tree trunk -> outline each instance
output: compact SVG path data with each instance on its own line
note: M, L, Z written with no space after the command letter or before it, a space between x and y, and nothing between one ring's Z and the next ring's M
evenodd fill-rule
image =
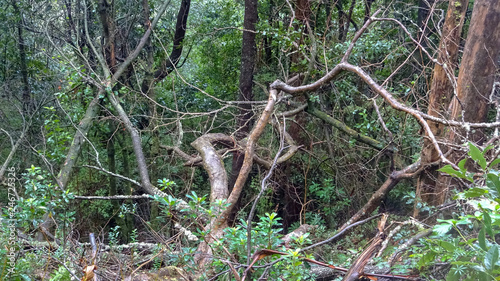
M242 41L241 62L239 82L239 90L238 101L253 101L253 93L252 89L253 83L253 74L255 65L256 55L255 26L258 21L258 0L245 0L244 31ZM251 104L241 104L237 120L238 130L235 135L237 140L240 140L248 136L251 126L251 116L252 118ZM229 188L233 188L243 163L244 155L236 151L233 155L232 167L229 182Z
M112 2L108 4L108 0L99 0L98 7L98 11L100 16L104 34L103 35L105 45L104 46L105 51L104 53L107 65L113 74L117 65L116 56L116 31L113 7L114 5L114 1L110 1Z
M122 175L130 178L130 166L128 158L130 154L126 141L126 133L124 132L117 135L116 139L119 144L121 148L122 165L123 167ZM121 232L129 234L135 227L134 222L134 214L130 213L126 213L124 217L123 228ZM127 195L132 195L133 189L129 181L123 181L120 185L122 194ZM133 202L131 199L126 199L125 203L132 207Z
M110 132L106 136L106 145L108 165L108 170L113 173L117 174L116 163L116 156L115 141L114 137L116 132L116 127L113 120L110 120L108 126ZM125 243L129 243L130 233L129 234L130 228L126 225L125 216L121 217L117 213L113 218L116 224L116 225L120 226L120 232L121 240ZM123 194L118 187L117 181L115 176L109 176L109 191L108 195L111 196L119 195ZM121 204L119 200L112 200L112 204L115 212L119 212Z
M343 9L343 4L342 0L337 0L335 5L338 11L338 39L340 42L344 42L345 38L342 36L344 36L344 32L345 26L346 17L345 13Z
M482 122L486 121L489 107L489 98L491 94L495 80L495 76L499 67L500 51L500 1L494 0L478 0L475 1L466 43L464 49L464 53L461 64L457 85L457 95L452 101L451 106L451 117L453 120L469 122ZM475 130L457 129L448 131L446 135L449 142L460 145L468 141L481 144L485 141L484 130L475 128ZM447 176L440 174L437 181L436 190L443 190L443 194L450 188L454 188L455 183ZM464 157L463 152L458 151L454 151L450 157L451 160L457 162Z
M65 189L70 177L70 174L73 168L76 163L82 146L86 139L86 136L90 129L92 125L94 119L98 116L100 109L99 103L100 99L99 97L104 94L104 90L99 90L95 97L91 102L88 107L84 116L80 122L75 133L72 143L69 149L67 154L66 159L58 175L57 181L60 188Z
M423 48L426 48L428 44L427 43L427 39L426 37L429 32L429 28L428 24L429 20L428 21L432 6L435 0L420 0L419 3L418 15L417 20L417 24L420 29L418 32L418 39L416 40L419 40ZM420 58L423 60L423 57Z
M22 91L23 113L29 114L33 109L33 102L31 96L31 88L29 83L28 74L26 54L24 39L23 34L23 16L20 11L16 3L16 1L12 1L13 7L15 12L19 18L17 23L19 56L20 60L20 71L23 84Z
M468 4L468 0L450 0L448 10L442 32L442 36L438 56L438 62L435 66L429 99L428 114L432 116L449 118L447 110L454 91L455 70L457 69L458 57L460 41L460 37ZM444 203L444 197L435 195L443 195L443 190L435 190L436 180L438 176L437 170L440 166L433 166L428 168L420 175L417 186L417 196L429 205L436 206ZM439 155L429 138L426 135L421 153L421 160L423 165L435 162L439 160ZM445 134L445 129L443 124L427 121L432 132L437 139L442 139ZM418 216L418 209L414 208L414 216Z
M296 19L304 22L309 20L311 13L310 5L310 1L308 0L297 0L296 3L295 13Z
M356 30L358 29L357 26L353 20L352 17L355 5L356 5L356 0L352 0L351 5L349 9L349 12L347 16L346 22L346 26L344 30L343 38L342 42L344 42L346 40L349 29L351 23L353 23L354 26Z
M375 3L375 0L365 0L365 10L364 21L366 24L366 21L370 18L371 14L371 7L374 1Z

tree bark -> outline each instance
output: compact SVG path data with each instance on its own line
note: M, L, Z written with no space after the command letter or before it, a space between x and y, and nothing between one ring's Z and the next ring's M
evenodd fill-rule
M500 1L494 0L479 0L475 1L469 29L460 68L457 84L457 96L452 99L451 106L451 119L466 122L482 122L486 121L489 107L489 98L491 94L495 80L495 76L499 68L500 50ZM484 130L477 128L472 130L465 128L457 128L446 132L446 138L448 142L460 145L468 141L470 141L480 145L485 139ZM445 198L446 192L456 184L450 178L444 175L440 174L438 178L436 187L441 193L436 195ZM454 151L449 158L456 163L464 157L463 152Z
M162 80L172 72L177 67L180 60L183 48L183 43L185 35L187 28L187 23L190 7L191 0L182 0L177 17L176 26L174 37L173 47L168 59L162 63L161 67L155 71L154 75L154 79L157 83Z
M448 118L450 113L447 110L455 88L455 70L457 69L459 49L461 37L460 37L468 4L468 0L450 0L446 17L442 32L442 38L440 44L438 56L438 62L435 66L429 97L428 114L432 116ZM435 196L438 195L443 195L443 190L436 190L436 180L438 176L437 170L440 166L432 166L423 171L419 177L416 193L423 201L432 206L436 206L444 203L444 196ZM426 133L426 135L421 153L421 160L424 165L438 161L440 156ZM432 132L438 140L443 138L445 134L445 127L443 124L431 121L427 121ZM414 208L414 216L418 216L418 209Z
M256 145L267 124L274 109L274 106L277 100L277 91L274 87L274 82L271 87L267 104L259 119L249 135L245 151L243 163L242 167L239 173L234 186L226 201L228 207L222 211L220 215L212 219L210 223L205 230L210 231L206 238L205 243L200 243L195 260L200 268L204 267L209 261L211 259L210 252L210 242L222 237L224 227L226 226L231 213L233 212L237 202L239 199L242 191L252 167L254 159Z
M253 93L252 89L253 85L253 76L257 52L256 51L256 32L255 34L256 27L255 26L258 21L258 0L245 0L244 30L242 40L241 61L239 83L239 88L238 101L253 101ZM236 121L237 123L238 129L235 135L237 140L240 140L248 136L251 126L251 119L252 115L251 104L244 103L240 105L239 114ZM237 151L233 155L232 167L229 182L229 187L232 188L236 181L239 172L243 164L244 155Z
M374 1L376 0L364 0L365 2L365 9L364 22L366 23L370 17L371 15L371 7Z
M22 82L23 82L22 92L23 112L29 114L33 109L33 102L31 96L31 89L29 81L27 63L25 45L23 33L23 16L18 7L15 1L11 1L15 12L19 18L17 24L18 46L19 50L20 66Z
M356 30L358 29L356 24L352 18L353 13L355 5L356 5L356 0L352 0L347 17L346 24L346 26L344 30L343 37L342 35L343 40L340 41L344 42L346 40L347 36L350 26L350 25L352 22Z
M416 39L420 41L422 47L425 48L427 47L427 39L426 37L429 32L429 28L427 25L432 6L434 4L435 0L419 0L419 7L418 11L417 24L420 29L418 32L418 39ZM423 62L424 57L420 57L420 58Z
M99 0L98 7L99 16L100 16L104 34L103 35L104 40L105 38L104 52L106 63L113 74L117 63L116 58L116 29L115 25L113 9L114 2L115 1L111 0L111 3L108 3L108 0Z
M65 162L61 168L59 173L57 179L58 184L61 189L65 189L69 180L71 171L76 163L82 146L86 140L86 136L91 128L93 121L98 115L100 108L99 101L100 103L100 96L104 94L104 90L99 90L95 97L88 106L85 114L76 129L75 135L73 139L72 143L68 151Z
M338 11L338 39L340 42L344 42L345 38L344 37L345 24L346 20L346 15L343 9L343 1L341 0L337 0L335 4L336 7Z

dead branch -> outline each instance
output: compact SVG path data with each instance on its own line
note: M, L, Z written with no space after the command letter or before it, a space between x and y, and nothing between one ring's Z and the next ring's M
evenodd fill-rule
M211 231L207 241L202 241L198 248L198 254L194 256L196 262L201 268L208 262L211 250L209 245L211 241L222 236L223 232L222 231L227 224L227 220L232 212L234 207L238 200L252 167L255 154L255 148L257 142L264 130L274 109L274 106L277 100L277 90L271 88L269 96L268 102L263 112L250 134L245 149L245 153L242 167L237 178L234 186L226 201L228 207L224 210L222 210L221 214L213 219L205 229L205 231Z
M257 123L249 135L247 145L245 149L245 154L243 164L232 191L228 198L227 203L231 205L222 213L220 218L217 223L220 224L224 222L229 216L232 210L240 195L249 173L253 164L253 160L256 144L260 136L263 132L266 125L271 115L275 104L277 99L278 91L271 86L268 102L262 114Z
M364 275L364 268L368 262L375 253L385 239L386 237L384 230L388 215L384 214L379 222L378 227L378 232L376 236L372 242L358 257L353 263L348 271L344 277L343 281L354 281Z
M421 164L419 159L418 161L410 165L399 171L393 171L389 177L375 193L371 197L365 205L343 225L339 228L341 230L347 227L354 222L355 222L366 215L370 214L373 211L378 207L381 201L394 186L401 180L407 177L408 173L412 173L420 168Z
M383 253L383 251L387 248L388 244L388 243L392 238L393 236L399 232L404 225L409 225L407 224L413 225L419 228L420 229L425 229L425 226L423 225L419 222L412 218L408 220L407 220L402 223L401 222L398 226L391 230L382 244L382 246L377 255L377 257L380 257Z
M401 253L403 251L415 243L422 238L427 236L431 234L433 230L432 229L426 229L422 231L421 231L412 237L406 242L397 249L389 259L389 263L391 267L394 263L396 259Z

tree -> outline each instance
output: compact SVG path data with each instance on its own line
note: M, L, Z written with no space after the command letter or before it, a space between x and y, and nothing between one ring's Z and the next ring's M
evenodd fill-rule
M448 21L443 29L444 40L441 45L441 57L443 62L443 66L436 65L430 97L429 114L434 116L443 115L453 120L464 122L478 123L487 121L487 117L491 95L495 79L495 74L498 68L498 60L500 35L497 31L500 23L496 18L500 7L496 1L475 1L474 7L463 56L461 61L458 79L455 81L454 63L458 52L460 28L463 23L467 2L450 1L447 20ZM480 145L487 140L482 129L464 129L454 130L445 128L445 126L431 123L435 136L442 136L445 143L453 145L446 145L446 149L451 149L449 159L456 164L463 158L464 153L458 148L469 141ZM424 202L432 206L437 206L444 203L453 187L450 183L450 178L441 174L436 173L436 166L422 175L418 187L418 192ZM433 163L439 159L434 148L430 147L430 141L425 138L422 159L426 163ZM445 54L448 58L442 59Z
M465 122L486 122L490 105L493 101L494 84L497 79L496 76L500 63L498 59L500 55L500 20L498 16L500 12L500 4L496 1L475 1L467 38L456 84L456 94L450 104L451 111L450 119ZM448 142L461 146L469 142L481 145L488 141L484 129L473 129L464 128L457 130L448 130L445 135ZM450 178L443 175L439 175L434 192L438 194L438 198L445 198L450 186ZM451 158L456 164L464 157L464 153L459 149L453 149L457 146L451 145Z
M448 106L452 98L455 87L454 82L455 72L458 67L458 56L462 30L468 5L468 1L450 1L444 25L442 29L442 36L438 56L438 62L435 66L429 97L429 103L427 113L432 116L449 118L448 110ZM419 178L416 194L421 197L423 201L433 206L439 205L443 203L445 198L443 190L432 190L438 176L437 170L440 166L436 165L430 167L423 171ZM431 140L427 136L422 147L421 158L423 165L429 165L437 161L440 161L440 157ZM429 126L436 137L442 141L446 131L444 124L428 121ZM414 216L418 215L418 208L415 208Z
M280 232L314 229L302 223L321 225L317 239L322 240L307 251L332 241L374 212L395 209L404 217L411 212L407 202L418 196L429 205L438 205L447 200L448 183L438 168L444 166L462 168L463 141L494 143L490 129L500 126L500 122L492 122L488 104L499 61L499 5L491 0L476 0L470 25L465 20L468 1L456 0L446 2L412 1L426 11L414 9L417 5L388 4L384 1L340 1L329 3L309 1L247 1L243 3L217 0L176 2L99 0L94 2L70 1L40 4L43 9L23 10L24 2L11 3L9 7L25 20L13 17L10 35L2 59L16 64L19 75L4 75L4 85L15 88L18 100L6 105L0 103L0 117L26 102L25 87L35 94L41 73L30 73L31 54L43 54L52 59L46 68L55 73L50 100L42 101L34 94L28 103L43 104L30 111L36 126L17 117L1 132L12 137L12 147L0 149L8 160L3 164L24 162L12 152L23 145L33 152L31 169L24 177L18 201L25 242L44 251L28 237L33 230L40 230L39 241L48 240L69 258L69 267L78 269L76 249L82 245L70 233L102 230L105 236L102 249L121 256L126 254L113 247L121 230L122 241L154 242L166 246L158 252L147 243L120 245L140 256L139 247L145 247L154 254L145 260L151 261L167 252L179 259L169 259L180 273L187 266L195 269L194 277L233 275L238 281L249 277L251 264L276 253L284 254L283 259L255 271L264 278L293 280L305 277L307 270L298 267L301 249L291 249L292 256L280 252ZM127 276L144 269L133 259L115 259ZM463 26L469 26L463 54L459 52ZM448 9L443 27L437 20L439 8ZM354 265L349 272L358 275L362 269ZM306 230L298 240L307 243ZM19 260L41 263L24 256ZM334 248L326 259L337 256ZM65 248L66 240L77 246ZM44 211L46 221L38 223ZM412 186L418 177L416 192ZM281 224L276 213L284 218Z

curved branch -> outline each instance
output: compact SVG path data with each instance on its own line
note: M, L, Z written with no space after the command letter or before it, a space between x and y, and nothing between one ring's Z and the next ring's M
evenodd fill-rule
M215 226L216 228L225 222L231 213L241 193L252 167L255 151L255 147L258 140L263 132L265 127L268 122L274 108L277 98L277 90L271 87L267 105L264 110L257 123L249 135L247 145L245 149L245 154L243 164L231 193L228 198L227 203L230 205L225 209L217 220Z
M209 175L211 191L210 202L212 203L219 199L226 199L229 193L228 186L228 180L227 173L220 155L217 152L213 144L213 143L221 141L229 143L233 142L232 138L223 134L218 133L214 134L207 134L200 137L190 144L201 154L203 161L203 166Z

